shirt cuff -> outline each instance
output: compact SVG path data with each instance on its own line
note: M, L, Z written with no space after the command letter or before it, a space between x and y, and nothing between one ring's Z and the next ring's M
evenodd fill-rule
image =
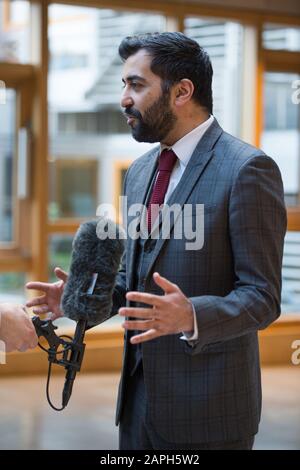
M193 310L194 324L194 328L193 332L183 332L181 333L184 335L179 338L188 342L198 340L198 328L196 314L195 309L193 304L192 306Z

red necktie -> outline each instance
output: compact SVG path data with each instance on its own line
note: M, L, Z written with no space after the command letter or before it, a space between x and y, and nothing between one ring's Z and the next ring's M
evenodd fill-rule
M152 226L158 214L158 206L163 205L165 196L168 187L171 174L176 162L177 158L176 154L171 150L164 149L159 158L158 175L153 188L148 206L147 216L148 232L151 233Z

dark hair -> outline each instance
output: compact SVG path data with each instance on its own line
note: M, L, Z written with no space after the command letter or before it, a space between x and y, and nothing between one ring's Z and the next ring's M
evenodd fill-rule
M124 38L119 47L119 54L124 62L132 55L143 49L147 50L152 57L151 68L152 72L160 77L163 81L162 85L163 91L169 91L174 84L185 78L190 79L194 85L193 99L199 104L204 107L211 113L213 108L212 91L212 79L213 71L210 59L207 53L198 43L179 32L167 32L163 33L150 33L128 37Z

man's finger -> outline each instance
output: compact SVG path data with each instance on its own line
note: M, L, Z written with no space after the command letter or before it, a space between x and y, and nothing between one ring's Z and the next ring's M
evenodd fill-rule
M49 307L50 306L46 305L41 307L35 308L33 309L33 313L34 313L38 315L43 314L50 312Z
M48 283L40 282L30 282L26 284L26 288L29 289L39 290L44 292L48 292L50 286Z
M144 321L125 321L122 325L123 328L127 330L141 330L143 331L148 330L152 328L154 329L155 327L155 321L153 320L146 320Z
M178 290L178 286L175 284L171 282L164 277L160 276L160 274L156 272L153 274L153 278L156 284L163 289L166 294L167 294L179 291Z
M54 272L57 278L63 281L63 282L67 282L68 276L68 274L60 268L58 267L57 266L54 270Z
M132 291L133 292L129 292L125 295L128 300L142 303L147 304L158 307L159 306L163 305L164 301L162 296L152 294L148 293L144 293Z
M145 308L137 308L123 307L119 309L119 314L122 316L138 318L142 319L153 318L153 312L154 312L152 308L149 309Z
M26 307L33 307L37 305L42 305L46 303L46 296L44 295L45 296L37 297L32 299L27 302L26 303Z
M130 340L130 341L132 344L136 344L148 341L160 336L162 335L155 329L151 329L146 332L138 335L133 336Z

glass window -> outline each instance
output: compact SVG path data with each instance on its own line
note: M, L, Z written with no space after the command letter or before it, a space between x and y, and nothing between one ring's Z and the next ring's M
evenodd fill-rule
M296 205L300 203L299 192L299 183L300 177L299 172L300 136L300 110L298 101L300 82L300 75L288 73L266 73L264 77L264 129L262 134L261 145L262 149L276 161L281 171L284 185L286 201L287 205Z
M185 34L195 40L206 50L210 57L213 68L213 112L222 127L227 131L237 136L240 136L241 109L242 61L243 33L243 29L241 25L237 23L189 17L185 21Z
M87 66L88 58L89 57L85 54L80 54L72 53L74 54L63 53L59 53L61 54L52 55L50 59L51 59L51 64L50 66L52 70L73 69L79 68L83 68Z
M16 124L16 94L15 90L3 88L2 102L0 104L0 244L14 241L15 210L14 185L13 171L15 158Z
M162 15L70 6L53 4L49 8L49 39L50 57L49 83L50 167L50 201L49 214L52 219L59 217L86 217L95 216L97 206L101 203L114 203L114 162L119 160L138 157L150 148L152 144L142 144L135 142L127 125L120 107L120 101L122 90L122 63L118 55L118 47L122 39L126 36L139 33L161 31L165 30L166 20ZM72 159L72 164L66 167L66 161ZM84 167L84 160L91 166Z
M1 272L0 275L0 302L24 303L26 296L25 289L24 287L26 282L25 273L21 273L9 272L5 273Z
M300 51L300 27L289 27L285 25L271 24L265 24L263 32L263 46L267 49L281 50Z
M18 62L25 63L30 61L30 1L21 0L2 0L0 3L0 61L7 62Z
M50 194L49 215L50 220L54 220L58 218L80 218L88 216L92 216L96 214L98 195L97 185L98 177L98 160L89 160L88 156L84 161L82 158L74 159L66 159L58 157L49 164L50 174Z
M54 268L59 267L67 272L68 272L70 264L73 238L74 235L70 234L54 234L49 237L49 278L51 282L58 281L54 273Z

